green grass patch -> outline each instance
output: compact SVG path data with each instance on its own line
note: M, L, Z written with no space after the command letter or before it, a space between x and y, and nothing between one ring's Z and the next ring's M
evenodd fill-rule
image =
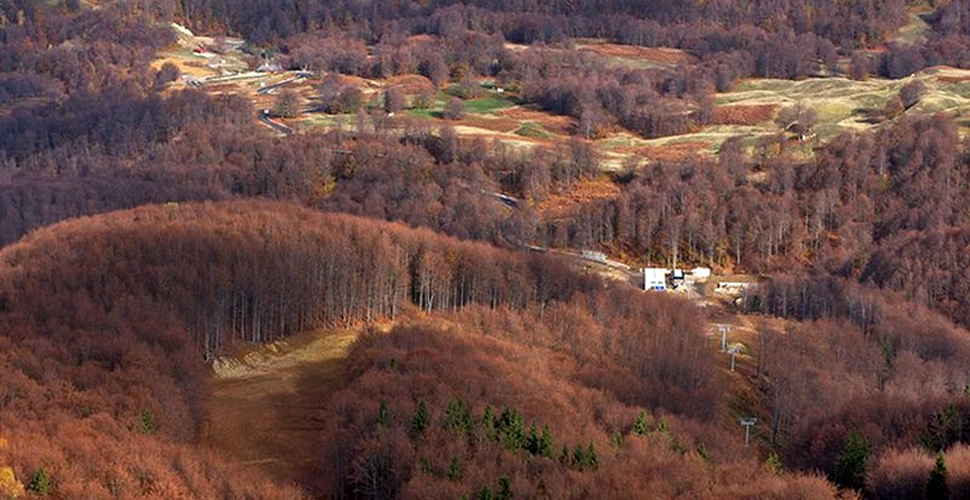
M545 139L552 138L554 135L543 127L538 123L530 121L524 121L521 125L515 132L516 135L527 137Z
M813 129L820 139L824 141L833 138L848 130L836 123L822 123L816 125Z
M970 98L970 81L965 82L947 83L942 86L943 90L947 91L964 98Z
M431 109L411 109L407 112L412 116L417 118L428 119L439 119L443 117L443 112L439 109L429 108Z
M616 137L604 141L599 144L603 149L610 150L614 150L620 148L630 147L636 144L636 141L628 137Z
M488 97L486 98L469 100L465 101L466 110L468 113L483 114L492 114L500 110L509 108L514 106L514 103L506 99L495 97Z
M310 113L303 116L301 123L306 126L325 127L333 127L340 124L346 127L355 125L356 121L356 115L352 114L347 114L331 115L320 113Z

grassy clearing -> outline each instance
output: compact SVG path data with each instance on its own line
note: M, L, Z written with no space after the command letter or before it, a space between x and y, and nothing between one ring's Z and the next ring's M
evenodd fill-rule
M481 99L474 99L465 101L465 105L467 113L484 114L493 114L501 110L515 106L515 103L507 99L495 96L491 96Z
M339 388L344 360L351 346L360 334L356 331L318 331L292 337L284 341L249 348L213 363L214 375L210 388L211 394L208 403L209 417L205 434L206 443L225 453L240 465L260 467L281 481L294 482L302 479L319 457L320 424L314 420L319 408L331 393Z
M814 110L816 139L787 147L811 156L813 148L843 132L867 130L881 125L887 105L909 81L920 80L926 89L921 101L903 114L943 112L953 117L963 130L970 127L970 71L937 66L902 80L871 79L856 81L841 77L804 79L796 81L773 79L751 79L740 82L734 91L715 95L715 124L685 135L649 140L619 129L596 141L604 156L605 168L619 168L630 159L676 158L680 155L716 155L724 141L739 136L749 150L763 138L785 132L775 122L778 113L791 106L798 105ZM550 114L529 106L520 106L505 92L500 93L494 81L484 80L474 92L481 97L464 100L466 119L455 124L460 134L499 140L518 147L531 147L570 137L575 131L575 119ZM243 60L232 53L222 61L199 57L191 51L201 37L192 37L162 53L153 64L156 68L165 62L174 62L187 75L207 80L213 92L236 91L251 95L258 87L289 76L243 73L228 77L228 67ZM577 48L617 63L633 67L650 67L673 64L690 59L690 55L678 50L614 45L602 40L577 40ZM406 110L411 117L440 123L446 103L464 89L454 85L436 92L429 108ZM293 121L301 127L353 126L356 118L352 115L334 116L312 113ZM916 40L925 34L926 24L921 12L913 11L912 22L899 32L899 41ZM397 84L430 90L430 83L418 76L398 77ZM378 82L359 79L354 82L370 95L396 80ZM314 97L310 81L293 84L309 102ZM256 108L271 107L273 96L253 96Z
M466 113L472 115L497 115L500 111L517 106L514 102L507 98L492 95L487 97L479 99L472 99L464 101ZM406 112L414 117L424 119L439 119L443 118L443 111L447 103L453 96L448 91L438 93L432 106L425 109L410 109Z
M902 87L914 80L922 81L926 89L919 103L905 113L914 114L943 112L959 120L970 110L970 71L947 68L931 68L911 77L899 80L873 79L857 81L839 77L807 79L798 81L771 79L752 79L741 82L733 92L718 94L715 101L718 106L748 105L748 106L776 104L780 109L798 104L816 112L815 133L819 136L816 145L847 131L865 130L881 125L872 119L880 116L889 101L897 95ZM689 139L718 141L717 136L739 135L751 139L748 143L754 143L758 137L781 132L780 128L770 121L755 127L721 126L709 127L684 137Z
M310 113L301 116L300 124L307 127L326 127L331 128L339 125L346 127L355 124L356 120L356 115L352 114L347 114L331 115L320 113Z
M427 109L412 109L408 110L408 114L414 117L418 118L431 120L432 119L439 119L443 118L442 109L429 108Z
M554 135L539 124L531 121L524 121L515 132L515 134L525 137L529 137L543 139L550 139L554 137Z

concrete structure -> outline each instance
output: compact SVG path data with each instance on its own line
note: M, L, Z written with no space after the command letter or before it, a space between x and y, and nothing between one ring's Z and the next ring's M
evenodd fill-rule
M696 279L706 279L710 277L712 273L711 269L704 267L697 267L690 271L691 276Z
M674 269L671 273L671 282L674 289L679 289L685 282L685 274L683 270L679 269Z
M607 257L605 253L597 251L587 250L583 250L581 253L582 258L586 260L595 262L604 263L607 261Z
M256 70L257 72L264 73L268 72L271 73L282 72L282 67L279 63L275 62L265 62L259 66Z
M727 293L738 292L743 292L749 287L749 283L745 282L718 282L717 286L715 290L717 292Z

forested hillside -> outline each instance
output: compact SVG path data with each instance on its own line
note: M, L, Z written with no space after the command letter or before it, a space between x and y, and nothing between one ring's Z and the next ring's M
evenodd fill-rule
M21 477L29 477L45 466L59 498L170 497L293 498L298 493L270 486L259 476L243 479L220 460L193 449L205 420L206 374L204 359L236 342L278 339L291 333L325 325L350 324L378 317L393 318L407 303L428 311L449 311L472 302L517 309L569 299L572 294L595 287L595 281L576 275L547 258L530 258L390 225L342 216L329 216L278 204L240 203L231 205L160 205L52 226L1 252L0 290L3 354L3 435L12 445L3 455Z
M685 487L699 495L784 495L789 487L832 492L822 479L793 478L791 483L754 472L763 485L726 474L712 486L689 470L750 460L718 427L720 383L705 349L697 310L683 304L642 296L583 277L547 257L526 257L385 224L263 203L159 205L61 224L44 230L1 252L5 398L2 432L13 445L4 456L22 478L43 468L53 479L58 498L158 497L293 498L294 492L272 489L258 476L243 481L216 457L191 450L205 421L204 356L234 342L279 339L294 331L330 324L351 324L413 307L428 311L459 311L453 327L423 325L363 339L349 356L348 383L320 418L332 424L323 434L318 491L376 498L400 492L423 497L480 488L509 488L577 499L608 487L616 496L629 487L645 488L646 497ZM639 476L629 472L648 456L656 468L684 468L678 481L647 475L648 484L623 484ZM491 405L496 428L477 430L484 406ZM425 407L427 422L410 418L419 399ZM418 382L448 373L468 375L429 384ZM533 419L547 436L540 447L536 428L526 429ZM440 445L453 450L451 457L431 455ZM518 466L547 470L538 479Z
M445 499L574 498L970 498L970 132L970 12L964 2L802 0L580 1L109 0L96 2L0 0L0 498ZM691 269L700 265L714 274L669 294L643 294L640 268ZM273 425L284 439L302 439L299 457L274 456ZM325 366L306 350L329 349ZM285 384L271 379L286 362Z
M527 257L366 220L319 214L279 204L239 203L232 204L151 206L52 226L1 252L5 399L2 425L5 438L14 444L4 456L21 477L29 477L44 466L61 498L205 496L293 498L287 490L272 491L258 476L239 482L217 458L191 450L205 421L204 357L235 342L279 339L295 331L331 324L351 324L379 316L393 317L408 306L428 311L458 311L457 324L498 338L492 340L427 325L362 341L351 355L347 373L357 379L401 353L389 369L406 371L379 384L391 416L373 444L384 450L377 471L348 473L362 432L378 417L367 389L346 387L340 416L321 417L335 425L322 439L338 458L321 454L321 487L336 494L368 472L381 489L362 496L379 499L401 487L417 468L394 444L414 402L393 387L409 387L427 401L429 439L439 431L430 418L469 419L487 404L495 405L495 419L504 405L556 431L556 450L549 441L531 454L552 475L538 482L514 475L516 483L531 480L531 488L551 488L554 496L583 496L609 477L633 479L624 470L653 449L666 449L683 431L686 447L658 459L657 468L677 464L703 469L708 452L726 463L746 459L734 444L722 449L707 433L717 433L719 383L704 348L697 313L668 301L632 295L625 289L603 289L597 280L579 275L547 257ZM483 486L499 480L474 464L485 459L504 471L530 437L519 427L504 460L500 445L454 453L472 453L466 484L459 477L438 487ZM508 378L506 382L464 380L451 389L408 382L409 378L456 372L459 368ZM535 381L510 392L524 374L516 358L561 369L528 374ZM632 458L609 446L610 439L631 434ZM535 389L553 374L571 390ZM649 422L632 431L639 407L649 409ZM705 481L685 475L697 493L709 489ZM747 491L735 478L723 478L725 488ZM511 320L534 326L509 329L494 323ZM462 399L463 410L443 408L450 398ZM783 491L786 485L767 480L760 488ZM671 412L657 430L653 412ZM699 458L692 440L709 439ZM668 427L682 420L685 427L667 438ZM678 332L676 341L661 340L665 332ZM823 481L804 480L827 492ZM434 439L444 443L452 439L447 432ZM559 444L570 446L563 460Z
M649 498L684 491L715 498L789 498L797 489L812 498L835 494L822 479L764 472L723 424L728 384L704 338L704 313L684 302L634 293L624 285L606 286L546 256L531 257L436 236L428 232L273 203L166 204L65 223L45 229L0 252L5 381L4 437L14 444L4 456L23 478L45 466L62 497L167 496L218 490L224 480L233 486L219 495L293 496L255 476L240 483L219 458L191 450L206 422L204 358L242 342L273 340L323 325L350 325L414 310L443 313L442 321L424 319L386 334L366 334L348 355L345 387L322 410L320 471L308 485L318 494L371 498L449 496L508 488L530 497L581 498L598 491L612 497L634 490ZM781 333L762 327L755 386L764 392L770 442L777 444L789 466L839 475L836 460L852 426L864 433L876 457L929 440L943 450L967 437L945 419L968 411L961 395L967 381L960 363L970 352L967 334L932 312L898 314L892 302L855 285L779 281L750 303L768 313L814 321ZM887 488L888 479L872 478L871 489ZM658 474L633 474L649 462ZM119 441L79 451L110 436Z

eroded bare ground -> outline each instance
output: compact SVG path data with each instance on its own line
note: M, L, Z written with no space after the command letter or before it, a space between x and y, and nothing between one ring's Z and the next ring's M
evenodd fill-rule
M205 441L241 465L257 467L269 473L282 482L304 484L321 453L320 411L331 393L339 388L343 360L360 332L353 330L328 330L306 333L218 360L214 365L214 374L209 402L209 415Z

